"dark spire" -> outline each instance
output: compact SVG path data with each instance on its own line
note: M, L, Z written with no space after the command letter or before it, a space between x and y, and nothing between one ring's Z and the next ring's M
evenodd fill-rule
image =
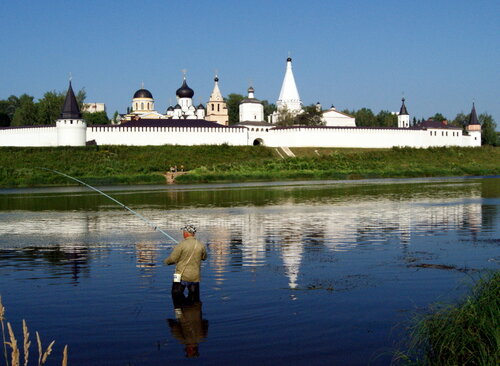
M480 124L478 120L475 108L475 105L473 101L472 111L471 109L471 111L469 121L469 125L478 125Z
M82 117L75 95L73 91L71 82L70 80L69 86L63 106L60 115L60 119L81 119Z
M403 96L402 101L402 105L400 110L399 115L409 115L409 113L407 111L405 104L405 99Z

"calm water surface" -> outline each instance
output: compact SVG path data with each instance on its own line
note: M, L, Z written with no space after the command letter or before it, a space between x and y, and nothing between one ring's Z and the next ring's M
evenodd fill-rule
M498 270L500 262L500 178L362 181L357 182L257 184L157 187L106 188L114 197L136 210L180 240L179 228L187 222L199 227L199 238L207 244L209 256L202 269L202 305L174 310L170 295L172 268L160 264L171 251L172 244L137 218L105 198L82 188L14 190L0 190L0 293L10 321L21 339L21 319L26 319L32 335L38 329L45 344L56 339L52 362L59 362L64 344L69 344L69 365L161 365L194 362L185 355L197 355L196 363L207 365L231 364L360 365L387 365L395 348L404 336L404 326L414 313L435 302L455 301L466 292L472 282L488 270ZM444 265L449 269L431 268L436 265Z

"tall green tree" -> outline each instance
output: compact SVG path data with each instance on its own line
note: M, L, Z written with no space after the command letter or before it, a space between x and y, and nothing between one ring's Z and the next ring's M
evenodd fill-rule
M353 111L352 115L355 117L357 126L375 126L377 122L376 118L374 114L371 109L365 108L361 108L361 109L355 112Z
M429 118L430 119L434 121L438 121L441 122L447 120L447 118L440 113L436 113L435 115Z
M11 117L10 117L8 112L9 110L9 105L8 101L4 100L0 100L0 127L5 127L10 126L11 121Z
M1 100L0 103L0 113L4 113L8 116L10 121L12 121L14 114L16 110L19 106L20 105L19 98L13 95L11 95L5 100Z
M85 102L86 98L86 92L85 88L81 88L76 94L75 97L79 106L81 112L82 110L83 112L83 106ZM66 93L63 94L66 95Z
M272 114L273 112L277 110L276 104L270 103L266 100L263 100L262 102L264 109L264 121L267 122L268 118L268 116Z
M312 104L303 108L304 112L296 115L293 122L297 125L310 126L320 126L325 124L322 118L322 114L320 110L318 110L314 104Z
M36 124L43 124L41 125L53 124L59 118L61 111L62 106L65 98L65 94L61 92L49 91L44 94L43 98L39 99L37 107L38 118Z
M391 113L391 112L384 110L382 110L377 114L376 119L376 126L387 127L397 127L398 124L397 119L397 115Z
M234 124L239 122L239 106L240 102L244 99L244 96L240 94L232 93L230 94L229 94L226 100L226 104L228 109L228 120L230 125Z
M111 121L116 124L118 121L119 113L116 109L114 113Z
M468 124L470 118L470 114L458 113L454 119L450 122L450 124L456 127L460 127L461 128L465 131L465 129Z
M108 117L106 112L104 111L100 111L102 112L95 112L91 113L87 112L83 113L83 117L86 121L88 125L101 125L110 124L111 122Z
M482 134L481 135L481 141L483 145L485 144L495 146L499 146L499 141L498 134L496 131L496 122L490 114L484 113L478 116L478 119L481 125Z
M11 122L10 118L7 113L1 112L0 113L0 127L6 127L10 126Z
M13 117L11 125L16 126L28 125L32 125L36 124L38 117L37 110L37 106L34 101L34 97L24 94L19 97L19 106L16 110Z
M276 123L276 125L281 126L291 126L295 124L295 119L296 115L288 110L286 107L280 109L278 119Z

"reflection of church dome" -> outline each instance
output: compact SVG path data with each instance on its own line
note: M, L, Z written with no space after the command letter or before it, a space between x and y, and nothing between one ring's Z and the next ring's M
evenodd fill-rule
M180 105L179 104L175 104L177 105L174 107L175 110L180 109L182 109Z
M200 103L197 108L199 110L203 110L204 108L203 104Z
M133 97L134 99L137 98L149 98L153 99L151 92L145 89L140 89L136 91Z
M182 85L179 89L177 89L176 93L177 97L182 98L192 98L194 94L194 91L187 85L186 80L185 78Z
M171 106L170 105L167 109L167 111L172 111L175 109Z

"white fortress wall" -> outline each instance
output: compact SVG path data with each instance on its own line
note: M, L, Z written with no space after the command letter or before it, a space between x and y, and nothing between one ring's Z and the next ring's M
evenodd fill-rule
M225 143L229 145L247 145L247 130L243 128L228 128L222 127L218 128L208 127L135 127L91 126L87 128L87 141L95 140L98 145L133 145L137 146L170 144L175 145L219 145Z
M13 128L0 129L0 146L27 146L31 147L50 146L57 146L57 130L55 126L31 126L27 127Z
M249 133L249 144L253 144L254 139L261 139L263 144L267 146L276 147L284 146L291 147L347 147L370 148L389 148L395 146L407 146L423 148L434 146L459 146L463 144L463 139L460 131L447 131L437 130L431 136L431 131L427 130L400 129L354 128L334 128L314 127L302 128L294 128L272 129L268 131L258 131Z
M472 131L468 133L470 134L468 135L463 135L462 138L462 146L472 147L476 147L481 146L481 132Z

